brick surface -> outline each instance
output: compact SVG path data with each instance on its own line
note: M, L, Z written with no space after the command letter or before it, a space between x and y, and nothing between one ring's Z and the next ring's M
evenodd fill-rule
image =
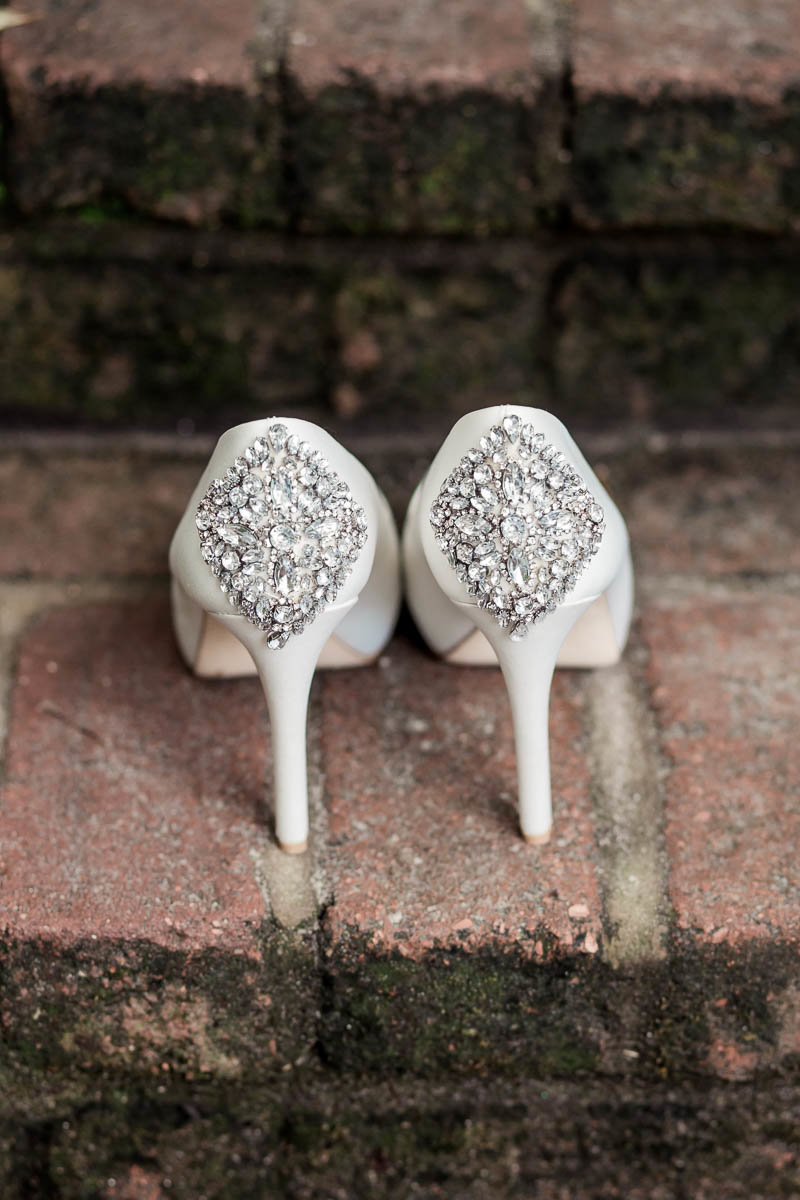
M93 457L23 454L0 457L0 521L9 532L0 545L0 575L10 577L131 576L166 573L168 544L202 468L201 462L130 456Z
M180 419L226 427L239 418L290 408L324 408L326 297L321 285L324 274L271 262L249 273L229 264L224 271L208 270L208 255L202 248L184 255L163 238L150 239L142 258L128 258L129 234L124 231L108 242L105 262L79 255L71 261L24 261L12 252L0 265L0 368L4 382L0 405L13 413L44 414L59 420L173 424Z
M682 572L707 577L753 572L778 573L800 570L800 488L793 449L752 448L635 450L596 455L589 437L585 449L626 516L638 569L647 575ZM125 577L165 574L168 542L207 458L200 454L178 458L147 452L109 455L27 450L0 455L0 519L7 534L0 545L0 575L8 578ZM431 459L429 449L364 442L354 426L344 440L362 458L388 495L398 521L402 521L410 494Z
M660 453L633 453L606 460L605 482L626 517L637 566L644 576L654 577L661 573L690 573L707 578L742 573L775 574L800 570L800 482L794 450L761 448L716 450L665 449Z
M395 2L377 6L367 0L346 0L333 6L321 0L299 0L292 19L287 60L293 95L291 116L298 208L303 228L441 232L529 231L537 222L537 213L552 211L560 196L563 173L559 152L564 110L559 93L562 68L556 4L538 5L536 20L521 0L503 0L489 9L477 2L445 6L430 2L410 8Z
M25 212L90 204L120 203L158 216L202 225L226 216L248 223L278 219L277 166L279 123L275 110L275 30L258 21L257 8L246 0L220 5L182 1L167 5L148 0L125 6L108 0L48 2L40 10L41 19L5 34L0 54L14 125L11 152L14 198ZM262 97L257 84L256 59L267 80Z
M771 413L783 406L793 427L800 377L800 300L796 286L798 243L754 249L706 239L650 241L586 246L566 258L552 293L554 338L551 354L558 401L569 411L578 405L590 406L607 421L650 420L668 428L695 427L717 421L728 429L758 412L761 427L769 426Z
M495 401L499 393L523 403L547 386L540 361L550 340L543 314L550 258L546 249L518 244L454 247L444 243L396 243L364 249L355 259L350 244L224 233L211 236L145 231L111 225L58 227L33 239L20 235L0 239L0 408L19 414L43 413L56 419L161 424L187 419L216 429L275 410L350 424L360 431L370 419L376 429L407 428L409 413L440 421Z
M437 946L521 948L531 956L540 956L553 945L594 953L600 932L601 902L592 856L591 788L581 727L582 691L578 677L560 674L554 685L551 725L555 833L550 846L526 847L518 832L515 803L515 765L507 697L499 670L455 669L423 656L418 648L398 640L376 671L325 676L322 693L322 744L326 767L330 846L324 857L334 899L325 917L333 944L356 935L379 954L392 950L414 958Z
M797 647L800 630L800 603L796 595L742 591L730 596L707 594L656 597L644 610L641 628L651 654L649 673L666 766L666 835L671 864L670 894L679 928L694 931L711 942L796 937L800 934L800 893L795 866L800 826L800 761L795 734L798 690Z
M215 946L255 953L266 907L256 881L253 855L262 853L267 834L265 791L269 767L263 703L255 680L219 684L194 680L182 666L173 647L168 612L162 603L144 603L135 608L126 605L57 610L41 618L27 634L19 656L3 802L3 867L0 883L4 924L10 935L21 937L143 939L168 947L199 950Z
M658 226L730 224L758 229L796 229L800 220L800 161L797 157L800 19L793 0L757 7L743 0L711 8L695 0L611 0L579 0L575 7L572 50L575 99L572 181L574 212L587 225Z

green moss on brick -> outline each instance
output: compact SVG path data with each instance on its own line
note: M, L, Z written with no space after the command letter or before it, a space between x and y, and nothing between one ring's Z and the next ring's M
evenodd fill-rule
M743 100L710 97L687 100L665 92L647 103L617 96L594 96L580 103L575 120L571 182L575 213L579 221L594 227L706 228L720 226L768 231L793 230L800 215L791 181L800 170L800 117L797 102L765 109Z
M302 228L363 234L379 232L397 233L476 234L529 232L552 216L562 198L563 169L558 160L563 115L556 90L548 87L528 102L468 91L451 98L432 90L418 95L382 97L364 80L353 80L347 87L329 86L311 99L295 93L291 107L296 206Z
M0 265L0 372L6 382L0 404L9 411L106 422L172 421L182 416L217 421L314 402L324 374L325 335L316 313L318 298L303 271L273 267L254 273L105 261L101 259L33 266L15 261ZM89 218L103 223L103 209Z
M555 387L568 410L583 406L613 419L633 415L671 424L732 409L795 404L800 382L800 301L796 284L798 261L794 250L731 251L728 246L700 244L673 249L638 247L628 252L592 252L565 264L554 300L557 332L554 348Z
M473 407L502 402L530 403L544 386L537 355L543 351L546 256L534 254L516 268L498 255L497 265L438 264L420 269L405 269L402 261L362 262L346 272L333 301L333 323L338 353L332 367L335 379L351 382L363 396L365 405L375 410L459 415ZM366 334L372 339L376 359L361 369L347 360L349 345Z
M269 929L262 938L254 929L253 957L229 955L222 950L191 955L142 942L123 947L100 941L75 946L66 952L46 942L8 943L2 948L2 1000L5 1035L1 1070L21 1080L52 1073L76 1079L99 1072L123 1080L166 1077L236 1079L279 1074L286 1064L306 1054L313 1039L317 998L313 941ZM21 1095L15 1088L4 1091L0 1116L20 1103Z
M19 204L26 213L114 206L196 226L215 226L226 221L246 228L283 225L284 217L280 199L279 126L273 103L222 87L182 88L169 93L152 92L142 86L100 86L90 95L78 89L50 89L39 100L48 117L42 127L46 143L37 141L38 128L28 130L15 144L13 167Z
M522 1072L559 1077L594 1069L598 1063L597 1041L582 1024L579 1011L585 991L604 969L591 962L536 964L520 957L442 952L419 964L402 958L373 959L365 950L355 951L351 967L331 970L329 986L330 1011L323 1016L322 1050L325 1060L341 1069L395 1074L409 1072L430 1076L443 1072Z

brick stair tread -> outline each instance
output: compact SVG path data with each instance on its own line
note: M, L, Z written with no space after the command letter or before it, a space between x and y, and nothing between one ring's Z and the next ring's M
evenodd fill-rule
M13 936L78 939L93 936L253 952L270 909L264 858L270 839L262 800L270 763L262 700L253 679L222 685L191 679L176 656L161 590L167 541L200 462L151 456L10 455L0 465L6 483L5 588L42 590L38 615L22 636L13 683L5 797L4 906ZM650 690L657 734L667 771L666 810L670 895L678 927L710 942L796 937L799 911L789 877L797 765L788 741L794 694L789 662L796 621L796 485L792 450L748 450L746 480L737 450L679 455L621 451L599 466L630 518L639 572L640 618L630 654L632 669ZM591 673L560 673L554 688L552 731L557 824L552 845L535 851L518 841L513 810L513 755L503 686L497 672L457 671L432 660L406 631L372 671L322 674L314 685L312 745L325 790L317 852L330 892L325 911L326 935L417 958L451 943L466 950L524 945L531 954L603 948L604 860L593 805ZM23 511L41 513L47 539L30 532ZM709 511L706 496L724 500Z
M782 232L799 228L797 143L800 25L792 0L757 8L743 1L709 10L693 1L602 5L586 0L569 7L554 0L533 9L518 0L493 6L490 20L481 4L408 8L345 0L330 5L311 0L260 15L249 4L160 6L141 0L133 7L102 0L88 14L76 0L67 5L50 0L32 21L3 33L0 58L13 120L8 187L21 211L30 215L65 207L117 205L151 216L202 225L232 220L238 224L347 232L522 233L569 219L590 228L717 227Z

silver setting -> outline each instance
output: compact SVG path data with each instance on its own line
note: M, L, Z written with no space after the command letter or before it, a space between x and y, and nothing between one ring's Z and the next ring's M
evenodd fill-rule
M437 542L470 596L492 614L513 640L519 640L567 597L600 545L605 525L603 510L563 454L517 414L510 414L497 426L492 427L446 479L431 510L430 519Z
M195 518L203 556L233 610L265 632L269 648L280 649L335 600L367 540L367 517L347 486L318 451L276 421L237 458L221 477L213 480L198 507Z

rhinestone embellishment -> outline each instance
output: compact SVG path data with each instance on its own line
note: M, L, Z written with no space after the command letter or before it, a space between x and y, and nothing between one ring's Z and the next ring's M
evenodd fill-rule
M514 413L480 439L479 445L469 451L443 485L429 515L437 542L468 591L516 641L522 639L531 627L555 609L574 588L580 575L599 548L605 526L603 511L565 456Z
M345 483L329 465L325 457L278 422L273 424L235 460L222 477L213 480L200 503L195 518L203 556L232 608L266 633L269 648L283 648L291 635L300 633L337 597L367 539L367 518Z

